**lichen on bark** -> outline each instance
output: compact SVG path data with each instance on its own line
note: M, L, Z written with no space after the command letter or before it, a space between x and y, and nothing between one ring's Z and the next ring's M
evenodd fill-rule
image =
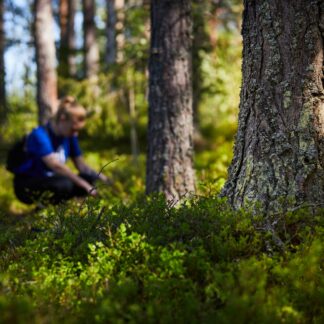
M258 202L265 211L276 211L283 208L285 204L296 206L304 203L317 204L324 204L324 178L323 145L324 129L323 53L324 7L321 0L290 0L286 1L274 0L244 0L245 7L242 27L243 43L243 62L242 71L243 75L238 130L232 163L229 169L229 176L222 193L235 208Z

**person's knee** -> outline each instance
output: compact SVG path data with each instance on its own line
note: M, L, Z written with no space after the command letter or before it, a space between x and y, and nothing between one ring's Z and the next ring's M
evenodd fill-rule
M59 179L52 183L50 190L57 194L64 196L70 196L73 191L74 186L73 182L70 179L63 177Z

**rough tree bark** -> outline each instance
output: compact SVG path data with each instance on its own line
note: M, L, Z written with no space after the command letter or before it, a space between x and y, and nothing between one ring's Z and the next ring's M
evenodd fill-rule
M85 77L89 79L96 79L99 71L99 50L97 42L96 33L96 27L94 19L95 15L95 0L82 0L83 4L83 15L84 19L83 23L84 39L84 61Z
M51 4L51 0L35 0L34 5L34 12L35 18L34 33L36 54L37 74L37 100L39 112L38 115L39 124L45 124L55 111L57 107L57 86L56 63L56 58L54 38L54 24Z
M260 202L265 211L279 211L284 204L295 207L304 203L313 205L324 203L324 116L323 63L324 2L320 0L245 0L242 31L243 39L243 77L238 130L234 152L234 158L229 169L229 176L222 194L228 197L230 203L236 208L243 206L248 202Z
M187 193L194 191L194 173L192 164L193 154L193 145L192 141L193 129L191 62L192 34L191 1L185 0L152 0L151 5L151 52L149 68L150 77L149 86L149 115L146 190L148 194L154 192L163 192L168 200L177 200Z
M76 0L60 0L59 12L60 28L60 39L59 62L59 72L61 76L68 77L75 77L77 72L75 53L75 30L74 25L76 9Z
M7 114L6 90L5 87L5 64L4 60L5 50L5 42L4 21L4 0L1 0L0 3L0 124L4 124L6 120Z

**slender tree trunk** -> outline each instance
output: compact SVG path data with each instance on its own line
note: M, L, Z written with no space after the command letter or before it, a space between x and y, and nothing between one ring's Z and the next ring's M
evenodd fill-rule
M199 105L202 97L203 87L203 80L202 63L203 59L201 53L203 51L207 52L211 50L210 41L209 36L206 30L206 12L208 12L209 6L206 1L197 0L193 0L194 11L193 18L193 49L192 53L193 61L193 114L194 126L195 138L199 138L200 135Z
M107 13L107 18L106 29L107 33L106 54L106 62L107 66L109 66L116 63L117 52L116 35L116 27L117 17L115 5L115 0L108 0L106 1Z
M75 31L74 24L76 8L76 0L60 0L59 14L60 24L60 40L59 63L59 72L61 76L68 77L75 77L77 72L75 54Z
M191 2L187 0L153 0L151 4L151 38L150 77L148 147L146 185L146 193L159 192L165 193L167 199L178 199L187 193L194 191L194 173L192 164L193 154L193 145L192 140L193 128L191 64L192 33Z
M124 34L125 28L125 0L115 0L116 2L117 21L116 24L116 38L117 52L116 59L117 63L120 63L124 61L124 56L125 36L125 32Z
M219 8L214 8L212 5L211 9L211 13L210 16L208 20L209 29L210 33L209 34L210 42L212 47L215 48L217 44L217 38L218 34L217 33L217 29L219 24L218 15Z
M50 0L35 0L34 6L35 18L34 32L36 53L37 73L37 100L39 112L38 116L39 124L45 124L55 111L57 104L57 88L56 61L54 37L54 26L51 2Z
M76 44L75 23L75 18L77 5L76 0L69 0L69 4L68 25L68 43L69 53L68 57L69 75L72 77L76 77L77 73L76 53Z
M244 0L245 8L243 18L243 80L240 105L239 124L234 153L234 158L229 169L229 176L223 192L233 206L237 208L243 206L247 203L259 201L266 211L280 210L285 203L295 207L303 203L314 204L324 204L324 109L323 64L324 2L320 0L259 0Z
M59 70L58 68L59 75L66 77L69 75L68 70L68 58L67 60L69 50L68 45L68 17L69 7L68 0L60 0L59 5L59 13L60 33L60 37L59 58Z
M6 99L5 78L5 64L4 60L5 50L5 42L4 21L4 0L1 0L0 3L0 124L4 124L6 120L7 116L7 104Z
M135 92L133 87L130 87L128 90L129 113L130 117L130 131L131 149L133 160L136 164L138 160L139 151L138 138L136 126L136 115L135 96Z
M125 14L124 12L125 0L106 0L107 14L107 25L106 30L107 34L106 57L106 62L107 66L114 64L123 60L123 49L125 41L124 32L124 24Z
M89 79L96 79L99 71L99 50L97 42L96 33L96 28L94 19L95 15L95 0L83 0L83 9L84 23L83 27L84 31L84 53L85 73L85 77Z
M128 99L127 103L128 103L130 123L130 137L131 149L133 160L135 164L138 162L139 148L138 142L138 138L136 126L136 112L135 91L135 86L134 79L132 73L133 72L129 72L127 76L128 89L127 90Z

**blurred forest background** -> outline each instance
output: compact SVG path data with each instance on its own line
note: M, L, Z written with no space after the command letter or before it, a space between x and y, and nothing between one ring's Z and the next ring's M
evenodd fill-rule
M52 1L53 24L43 29L45 43L55 39L55 67L58 96L73 95L86 107L90 116L86 129L81 135L81 144L87 160L98 169L111 160L120 159L106 168L106 173L114 179L114 187L107 195L126 200L144 192L145 164L148 111L148 67L150 35L150 15L149 4L146 0L86 1ZM193 0L193 71L195 143L195 166L199 192L218 191L223 184L232 155L233 138L236 130L241 76L241 42L240 30L243 6L239 0ZM3 163L8 145L37 125L39 118L39 107L49 98L43 93L37 94L36 52L35 9L34 1L17 1L2 1L2 32L0 42L3 65L1 77L1 161ZM13 197L10 187L11 175L1 168L1 175L4 191L0 193L1 207L12 211L23 208Z

